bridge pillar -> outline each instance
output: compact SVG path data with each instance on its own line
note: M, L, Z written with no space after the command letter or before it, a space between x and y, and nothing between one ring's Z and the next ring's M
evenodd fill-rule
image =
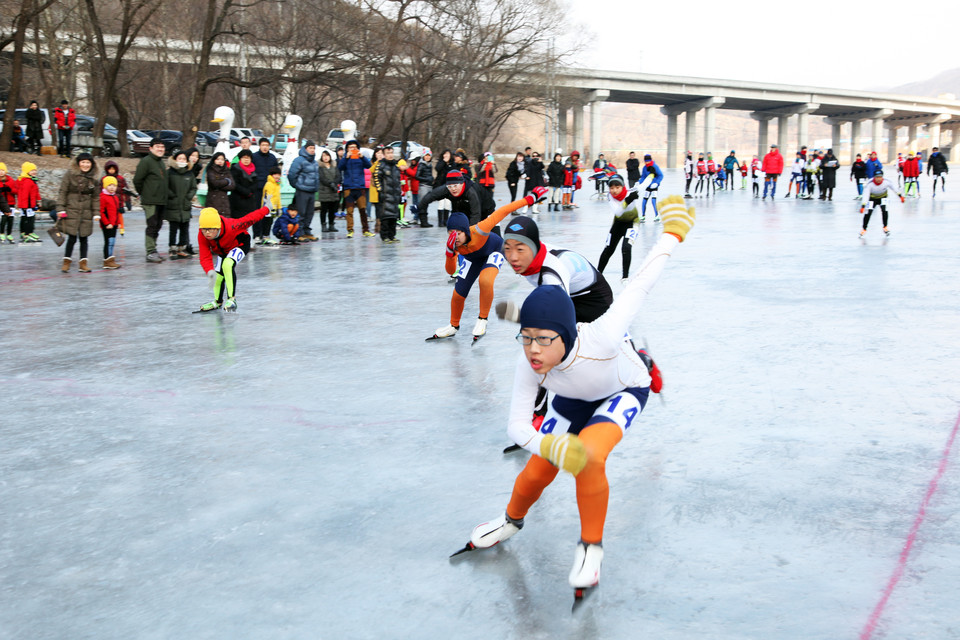
M897 150L897 138L898 126L889 122L886 124L888 145L887 146L886 162L889 164L896 162Z
M690 110L685 112L685 141L687 150L696 154L698 151L696 133L696 110Z
M590 93L589 100L591 117L590 134L590 144L589 155L583 155L582 158L586 160L593 160L601 151L602 136L601 125L601 108L603 101L609 98L610 92L606 90L595 90ZM592 161L588 163L592 167Z
M850 165L854 162L857 154L861 153L862 146L861 127L861 123L858 119L851 122L851 148Z
M583 141L584 119L584 109L583 105L577 105L573 107L573 145L573 149L580 151L582 159L586 159L584 152ZM565 152L568 156L570 150L565 150Z
M786 151L788 128L789 115L780 115L778 118L778 133L777 137L778 143L778 147L782 154L788 152Z
M676 167L678 128L678 114L668 114L667 119L667 156L665 162L666 168L671 169Z
M558 105L558 112L557 128L558 136L558 147L563 150L561 153L568 149L567 132L567 122L568 108L563 105ZM544 157L550 157L552 162L553 154L558 150L554 149L547 149L544 153Z
M762 112L751 112L750 117L758 121L758 145L757 156L761 158L768 152L769 126L769 121L775 116Z
M907 126L908 137L907 148L907 152L915 152L917 144L917 132L918 128L916 124L911 124Z
M940 147L941 127L939 122L927 124L927 129L930 139L930 146L929 148L932 152L932 147ZM927 156L929 158L929 150Z
M798 113L798 122L797 145L796 150L800 149L805 145L809 145L809 114L805 112ZM785 149L780 152L785 154Z
M704 111L704 141L705 151L708 153L712 153L715 142L715 117L716 107L712 105L706 107Z
M842 125L838 123L832 125L831 134L831 146L834 150L834 154L839 157L842 143Z
M884 119L879 117L872 119L872 130L871 134L872 150L877 152L879 158L881 157L882 151L882 140L884 125Z
M957 128L951 128L950 163L960 163L960 130Z

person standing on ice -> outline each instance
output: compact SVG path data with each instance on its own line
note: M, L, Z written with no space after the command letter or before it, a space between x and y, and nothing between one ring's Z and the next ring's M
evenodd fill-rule
M928 177L933 171L933 197L936 198L936 188L938 180L941 182L941 194L945 189L945 174L949 171L946 159L940 151L938 147L933 147L931 155L928 160L927 173Z
M622 241L622 278L625 282L629 277L629 273L632 256L632 242L635 237L634 222L638 219L639 215L636 202L639 198L639 185L631 190L626 189L622 176L615 174L608 179L609 196L608 205L613 212L614 218L606 239L606 243L598 262L598 270L602 273L616 248Z
M561 469L575 476L577 501L580 518L580 535L568 580L578 598L584 590L599 584L603 553L602 541L609 497L609 487L605 469L608 455L638 418L647 401L651 379L646 366L625 336L673 251L695 224L695 210L684 206L682 197L672 195L663 202L664 233L647 255L639 272L603 315L593 322L577 324L573 301L561 285L540 285L528 296L521 307L518 340L523 346L523 354L517 361L507 434L532 455L516 480L504 514L475 527L464 551L491 547L512 537L524 526L526 514ZM540 385L554 394L539 432L531 424L530 417Z
M698 159L696 163L697 182L694 193L698 195L703 187L707 172L707 167L703 152L698 153Z
M641 224L645 223L645 218L647 203L651 199L654 213L654 222L660 222L659 212L657 208L657 193L664 176L660 168L655 163L650 154L644 155L644 166L640 178L640 186L643 190L643 198L640 218L638 219Z
M546 196L547 188L535 187L531 193L494 211L490 216L471 226L465 214L456 211L450 215L447 225L449 233L446 245L446 272L452 276L457 275L450 305L450 324L437 330L427 341L454 337L458 331L466 297L475 282L479 279L480 291L479 316L473 330L474 342L485 335L488 317L494 294L494 282L505 259L501 251L503 241L500 235L493 233L494 227L509 214L525 206L531 207ZM462 268L457 257L461 255L466 264Z
M861 231L859 237L864 239L870 218L874 210L879 206L881 210L884 235L889 237L888 214L886 204L886 200L891 190L899 196L902 203L906 201L904 197L890 180L884 178L883 171L879 170L874 173L873 178L867 183L862 196L860 213L864 215Z
M222 217L213 206L201 210L198 222L199 226L198 239L200 264L209 279L216 297L214 301L206 303L195 313L214 311L222 306L224 311L236 311L236 267L250 250L251 238L247 229L265 217L270 211L268 207L262 207L238 219ZM215 265L213 257L217 258Z
M762 169L765 174L764 190L762 199L766 199L769 187L771 198L775 197L777 179L783 171L784 161L776 145L771 145L769 153L765 155L763 160Z

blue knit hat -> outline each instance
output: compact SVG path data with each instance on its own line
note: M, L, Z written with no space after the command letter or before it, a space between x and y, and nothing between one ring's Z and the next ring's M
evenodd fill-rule
M564 356L564 361L573 347L577 335L576 316L573 302L562 286L558 285L541 285L528 295L521 308L519 320L521 328L532 328L554 330L559 334L563 341L565 349Z
M464 213L454 211L449 215L446 226L448 231L463 231L466 235L468 243L471 237L469 219Z

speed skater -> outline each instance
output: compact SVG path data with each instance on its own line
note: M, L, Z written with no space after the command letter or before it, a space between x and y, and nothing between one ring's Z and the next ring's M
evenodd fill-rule
M214 301L204 304L198 311L207 312L222 307L224 311L236 311L236 267L250 250L251 238L247 229L265 217L270 211L268 207L262 207L239 219L223 218L214 207L206 207L200 213L198 239L200 264L210 280L216 296ZM215 266L213 259L214 255L218 258Z
M904 202L904 197L892 182L884 177L883 170L877 169L872 178L865 186L861 202L860 213L864 214L861 231L858 237L863 238L866 234L866 230L872 213L878 206L881 210L883 229L886 236L890 235L886 202L888 194L891 190L900 197L901 202Z
M651 380L645 365L624 336L639 313L647 294L658 280L670 255L695 224L695 210L684 206L682 197L672 196L662 202L664 233L648 253L640 270L603 316L593 322L576 324L574 304L560 285L538 286L524 301L520 314L520 332L516 338L524 347L516 366L508 429L509 436L532 455L516 480L506 510L498 517L475 527L463 551L490 547L511 537L523 527L526 514L561 469L574 475L581 528L569 581L577 596L599 583L603 552L602 545L609 495L605 466L607 457L641 413L648 397ZM539 433L531 424L529 417L540 385L552 391L554 395Z

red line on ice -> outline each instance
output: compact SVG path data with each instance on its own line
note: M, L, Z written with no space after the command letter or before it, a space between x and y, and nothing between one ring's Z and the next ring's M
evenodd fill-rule
M916 539L920 527L925 519L927 508L937 490L939 482L945 472L950 454L960 426L960 413L957 418L941 456L940 462L936 473L930 482L926 493L899 557L898 562L884 590L881 598L873 611L860 635L860 640L867 640L871 639L887 603L903 574L912 548Z

